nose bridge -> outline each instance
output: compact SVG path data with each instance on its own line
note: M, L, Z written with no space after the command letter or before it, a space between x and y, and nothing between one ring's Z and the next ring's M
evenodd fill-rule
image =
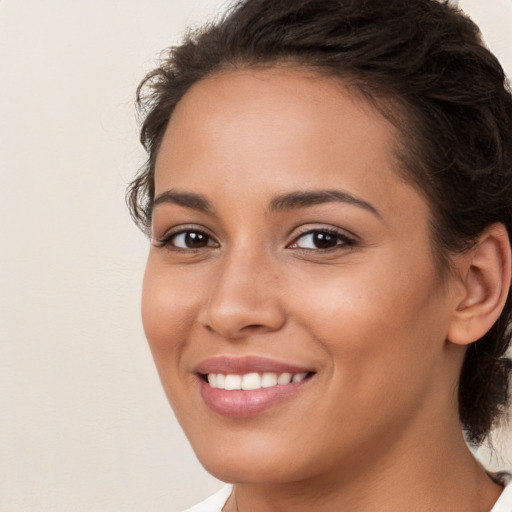
M279 275L272 257L263 246L256 247L250 243L241 243L229 249L221 259L217 268L218 274L211 291L205 313L204 324L226 338L236 338L241 337L246 333L258 331L265 332L278 329L284 324L284 312L279 296Z

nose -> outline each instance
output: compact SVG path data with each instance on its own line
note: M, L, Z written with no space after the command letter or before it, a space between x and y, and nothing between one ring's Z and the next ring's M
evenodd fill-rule
M286 322L285 311L280 297L279 274L267 257L261 254L250 254L242 250L232 253L220 261L216 271L216 278L212 280L212 284L207 302L204 308L200 319L202 324L209 330L214 332L226 339L234 340L243 338L251 334L262 334L279 330Z

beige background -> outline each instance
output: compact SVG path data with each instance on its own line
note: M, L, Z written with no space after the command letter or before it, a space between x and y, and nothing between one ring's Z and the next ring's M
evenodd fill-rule
M123 202L124 186L145 157L138 145L133 103L135 86L163 47L178 41L187 25L198 23L227 4L218 0L0 0L0 365L0 511L108 512L133 511L176 512L211 493L221 485L201 469L172 415L161 391L139 320L139 295L147 242L131 223ZM481 24L488 42L512 74L512 0L461 0L461 5ZM504 454L511 461L511 447Z

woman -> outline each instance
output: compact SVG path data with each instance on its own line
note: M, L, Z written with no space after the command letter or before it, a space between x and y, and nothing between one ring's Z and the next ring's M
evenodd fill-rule
M496 512L512 510L512 490L505 475L489 475L472 456L464 441L479 445L506 410L510 363L504 356L509 343L512 205L512 102L499 62L482 45L477 27L459 12L433 0L245 0L221 20L186 38L140 86L139 102L143 112L142 141L149 154L148 164L130 186L128 198L135 220L152 236L143 290L143 325L167 396L202 465L217 478L233 484L192 511L433 511Z

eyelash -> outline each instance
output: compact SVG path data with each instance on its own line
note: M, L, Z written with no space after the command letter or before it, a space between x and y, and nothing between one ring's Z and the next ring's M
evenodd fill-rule
M161 238L156 240L156 247L166 247L170 250L175 251L196 251L208 247L218 248L218 242L215 242L216 245L207 245L211 241L215 239L205 231L200 229L191 227L168 233ZM309 235L327 235L336 239L336 245L326 248L312 248L296 247L298 250L320 252L326 252L338 249L342 247L349 247L357 244L355 239L337 230L330 228L315 228L299 233L287 247L288 248L297 244L299 240ZM173 239L181 235L190 235L192 234L203 236L207 238L207 244L201 247L195 248L189 248L177 247L172 244Z
M316 228L307 230L301 233L297 236L294 239L287 247L296 244L301 239L309 235L321 234L322 235L327 235L336 239L336 246L325 248L303 248L299 247L297 248L305 251L326 252L339 249L343 247L349 247L356 244L355 238L349 236L333 228L327 228Z
M183 248L172 245L172 240L181 235L187 235L194 234L204 236L208 241L213 240L213 237L203 230L196 228L191 227L189 228L183 228L177 231L174 231L164 235L163 237L157 240L156 247L166 247L170 250L177 251L195 251L204 247L196 248ZM203 246L208 248L208 245Z

